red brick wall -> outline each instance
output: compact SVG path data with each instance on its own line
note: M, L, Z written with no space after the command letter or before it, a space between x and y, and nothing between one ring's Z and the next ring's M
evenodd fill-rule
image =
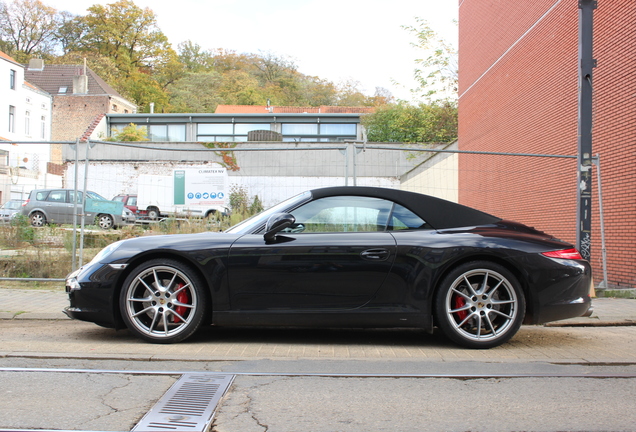
M459 11L460 57L459 150L572 155L577 154L578 68L578 2L574 0L538 0L534 2L505 2L497 0L462 0ZM595 116L593 150L601 155L605 221L610 285L636 287L636 173L632 168L636 160L636 43L636 11L631 0L599 1L594 24L595 38L594 55L600 63L594 72ZM521 221L572 243L576 237L576 161L571 159L552 159L527 157L460 155L459 197L461 202L500 216ZM592 259L596 282L601 281L601 241L596 184L594 178L594 198Z
M71 95L59 96L59 95L54 98L53 120L52 129L52 139L56 141L73 141L82 136L97 115L110 112L109 97L102 95L98 96L82 95Z

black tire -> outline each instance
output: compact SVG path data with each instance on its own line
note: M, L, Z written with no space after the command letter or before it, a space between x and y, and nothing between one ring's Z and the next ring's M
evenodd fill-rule
M106 214L99 214L96 218L96 222L98 226L102 229L106 230L110 229L114 227L114 219L112 215Z
M436 293L434 309L438 325L447 337L463 347L481 349L491 348L503 344L512 338L520 328L525 314L525 298L519 282L513 274L501 265L486 261L473 261L461 265L451 271L442 281Z
M147 210L147 217L152 220L156 220L160 218L160 213L158 209L154 207L152 207Z
M137 336L147 341L155 343L176 343L184 340L197 331L202 322L208 307L208 301L202 280L191 267L171 259L154 259L143 264L134 269L124 282L119 302L122 317L129 330Z
M44 226L47 222L46 217L43 213L39 212L35 212L30 215L30 222L33 227L40 227Z

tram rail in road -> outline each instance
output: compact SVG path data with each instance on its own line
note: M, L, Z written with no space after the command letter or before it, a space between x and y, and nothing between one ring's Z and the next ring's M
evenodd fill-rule
M604 379L636 379L636 372L577 372L517 373L476 373L472 374L460 373L319 373L297 372L203 372L181 371L135 370L56 368L13 368L0 368L0 372L66 373L79 374L106 374L156 376L160 375L179 376L177 380L132 429L131 432L174 431L172 432L204 432L208 430L214 418L218 404L229 390L236 376L262 376L285 377L364 378L425 379L433 378L465 380L533 378L581 378ZM0 432L35 432L31 429L0 429ZM47 432L47 429L37 429L38 432ZM66 432L59 429L50 429L59 432Z

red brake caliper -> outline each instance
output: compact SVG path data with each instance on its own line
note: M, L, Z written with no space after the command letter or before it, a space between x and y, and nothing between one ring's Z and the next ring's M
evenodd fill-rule
M191 300L189 294L187 290L182 290L178 292L176 299L180 303L189 304ZM175 313L182 317L186 313L188 308L184 306L176 306L175 309ZM181 322L181 319L177 315L173 315L173 322L176 323ZM183 284L177 284L177 291L183 287Z
M453 299L453 305L454 309L459 309L465 306L466 303L464 298L458 295L455 295ZM466 310L464 310L456 312L457 317L459 318L459 322L461 322L467 317L468 313Z

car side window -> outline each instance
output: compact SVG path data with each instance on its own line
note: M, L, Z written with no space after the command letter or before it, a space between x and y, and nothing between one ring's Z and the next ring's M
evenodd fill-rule
M46 201L51 202L57 202L61 203L66 202L66 195L67 195L66 191L65 191L54 190L49 193L47 199L46 197Z
M69 199L71 203L74 203L75 201L74 194L76 193L73 191L69 191ZM82 203L82 199L83 193L79 191L77 193L77 203L80 204Z
M319 233L328 232L355 232L384 231L393 205L391 201L376 198L353 196L339 196L319 199L306 204L291 212L297 223L284 231L296 233L303 232Z
M36 200L39 201L45 201L49 193L49 191L41 191L36 193Z
M422 229L432 229L432 227L422 219L414 213L406 208L398 204L396 204L393 210L388 226L388 230Z

